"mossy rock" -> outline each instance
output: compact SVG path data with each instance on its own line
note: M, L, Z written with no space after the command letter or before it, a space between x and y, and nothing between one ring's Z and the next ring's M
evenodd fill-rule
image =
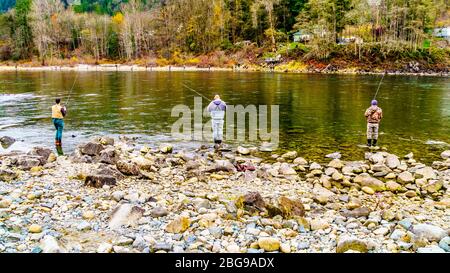
M171 222L167 225L165 230L170 233L182 233L188 229L190 225L190 221L189 218L185 217L179 217Z
M296 200L292 200L286 197L280 197L279 202L280 209L282 213L281 215L286 219L290 218L293 216L299 216L301 217L305 215L305 210L303 205L300 201Z
M283 215L283 211L279 208L273 205L270 204L266 205L266 207L267 213L269 217L274 217L278 215Z
M365 253L368 252L368 248L366 243L363 241L356 239L349 239L339 243L337 246L336 252L339 253L344 253L349 250L357 251L361 253Z

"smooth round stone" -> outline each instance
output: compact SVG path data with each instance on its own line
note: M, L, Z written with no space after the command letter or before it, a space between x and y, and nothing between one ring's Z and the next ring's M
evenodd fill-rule
M239 253L240 251L240 249L238 245L234 243L231 244L226 247L227 252L232 253Z
M377 235L383 235L383 236L389 233L389 229L384 227L382 227L377 229L373 232L373 233Z
M283 243L285 244L281 244L280 247L281 252L286 253L291 253L291 248L290 244Z
M42 228L41 226L36 224L31 224L33 225L29 226L28 231L31 233L40 233L42 232Z
M450 252L450 237L448 236L444 237L439 243L439 247L443 249L447 252Z
M361 190L366 193L370 195L373 195L375 192L372 188L368 187L362 187L362 188Z
M93 211L85 211L82 216L83 219L87 220L91 220L95 218L95 215Z
M20 252L24 252L27 248L28 247L24 244L19 244L21 245L18 245L16 249Z

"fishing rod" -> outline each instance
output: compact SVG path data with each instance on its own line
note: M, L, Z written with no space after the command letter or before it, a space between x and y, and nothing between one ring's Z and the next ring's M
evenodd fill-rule
M78 77L79 74L77 73L72 86L69 92L69 95L67 101L65 105L67 107L69 104L72 92L77 81Z
M384 73L382 78L381 78L380 82L378 86L378 88L374 97L373 100L375 100L381 87L383 81L386 74L387 73Z
M199 95L207 100L211 100L210 99L196 91L196 90L190 87L183 83L181 83L183 86Z

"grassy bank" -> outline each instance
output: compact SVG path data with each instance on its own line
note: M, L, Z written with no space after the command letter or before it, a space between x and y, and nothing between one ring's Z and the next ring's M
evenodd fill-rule
M338 45L330 49L321 49L320 53L311 45L305 45L301 43L291 43L279 46L276 52L250 45L238 49L223 51L215 51L208 54L200 55L187 54L177 51L171 53L165 58L157 54L143 58L126 60L108 59L96 59L89 56L72 56L68 58L48 58L43 61L35 57L26 60L14 61L8 60L0 63L4 70L18 67L22 69L47 69L52 69L52 67L76 67L81 64L96 67L88 70L116 69L135 70L229 70L252 71L266 71L312 73L382 73L386 72L396 74L448 74L450 65L450 51L449 47L411 50L407 48L395 47L384 47L380 44L366 45L351 44L347 45Z

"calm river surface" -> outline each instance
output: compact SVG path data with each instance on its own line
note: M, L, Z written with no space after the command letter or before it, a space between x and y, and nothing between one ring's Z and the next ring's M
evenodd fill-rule
M50 117L50 108L56 96L66 100L77 73L78 77L71 96L63 139L64 152L71 152L77 144L92 136L102 134L139 136L138 142L153 145L160 142L172 142L171 126L179 118L171 117L171 109L180 103L194 109L194 98L198 95L184 87L185 83L210 99L217 93L230 105L280 105L280 150L296 150L307 159L323 159L325 154L341 151L344 159L360 159L365 150L357 146L364 144L366 127L364 113L376 91L381 76L325 75L227 72L49 72L0 72L0 137L7 135L20 140L6 150L0 147L0 152L25 149L38 145L51 146L54 140L54 129ZM378 98L385 117L381 125L380 145L387 147L388 151L402 156L412 151L417 159L429 162L439 159L439 153L449 148L450 138L450 77L388 76L384 80ZM198 148L201 142L174 142L176 149ZM259 145L259 142L245 142L244 146ZM208 106L205 98L202 106Z

